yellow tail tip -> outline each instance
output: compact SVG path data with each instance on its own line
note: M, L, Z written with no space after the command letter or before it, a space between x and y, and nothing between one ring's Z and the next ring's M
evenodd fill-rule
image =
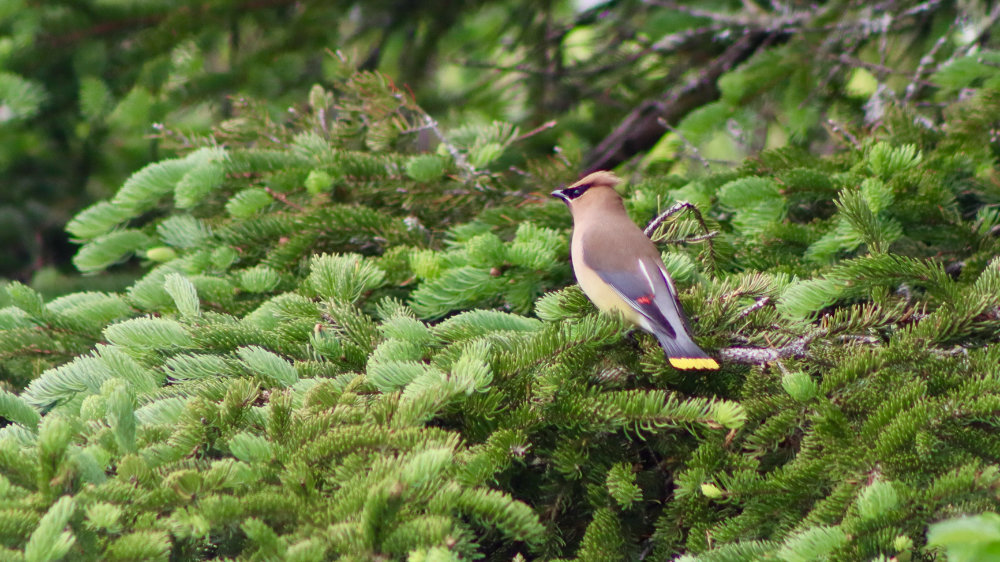
M719 369L719 365L713 358L699 358L677 357L670 357L669 362L674 368L682 370L715 370Z

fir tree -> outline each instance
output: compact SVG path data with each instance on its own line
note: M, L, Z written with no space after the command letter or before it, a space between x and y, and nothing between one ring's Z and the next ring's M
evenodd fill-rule
M559 203L544 196L554 178L572 179L572 169L555 160L532 161L530 175L499 171L504 153L516 149L518 130L501 123L445 131L383 76L361 72L328 91L317 86L289 122L275 122L251 105L185 154L149 165L132 175L112 198L85 209L66 228L81 244L74 264L93 275L134 259L149 271L124 292L81 292L47 301L27 285L9 284L0 314L0 416L0 547L9 559L414 559L663 559L678 555L699 560L933 559L936 546L924 537L927 524L950 516L996 510L1000 445L993 430L1000 405L1000 276L996 168L968 155L985 156L994 96L983 93L974 105L957 104L948 130L913 132L911 116L901 111L886 122L886 131L823 159L794 149L766 151L735 169L687 178L651 175L628 185L627 209L645 223L681 199L701 213L675 212L655 227L665 255L701 346L723 358L723 370L713 375L672 371L653 339L597 312L573 283L567 262L569 217ZM438 138L438 151L424 152L413 139L423 131Z

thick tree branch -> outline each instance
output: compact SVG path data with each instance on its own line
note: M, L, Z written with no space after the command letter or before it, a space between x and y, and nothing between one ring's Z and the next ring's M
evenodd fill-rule
M733 44L696 77L669 92L661 98L645 101L628 115L591 153L585 173L614 168L634 155L649 149L658 141L667 130L665 126L675 124L692 111L719 98L720 94L716 82L723 73L748 58L767 41L772 34L765 32L749 32Z

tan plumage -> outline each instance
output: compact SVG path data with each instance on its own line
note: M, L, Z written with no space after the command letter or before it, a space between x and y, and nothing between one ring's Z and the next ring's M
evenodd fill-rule
M627 215L621 198L614 188L621 181L611 172L602 171L591 174L565 189L554 191L552 195L564 200L570 208L574 223L571 250L574 272L583 291L601 311L619 312L628 320L657 337L671 364L677 369L718 369L718 363L698 347L691 337L688 323L676 296L676 291L654 244Z

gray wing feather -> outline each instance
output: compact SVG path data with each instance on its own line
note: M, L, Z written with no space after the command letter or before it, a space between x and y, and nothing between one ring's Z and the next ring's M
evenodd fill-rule
M687 323L675 296L671 282L657 265L640 262L645 267L640 267L640 274L629 272L617 272L595 269L599 277L607 283L626 301L649 321L652 326L662 331L669 337L674 338L680 333L690 338Z

